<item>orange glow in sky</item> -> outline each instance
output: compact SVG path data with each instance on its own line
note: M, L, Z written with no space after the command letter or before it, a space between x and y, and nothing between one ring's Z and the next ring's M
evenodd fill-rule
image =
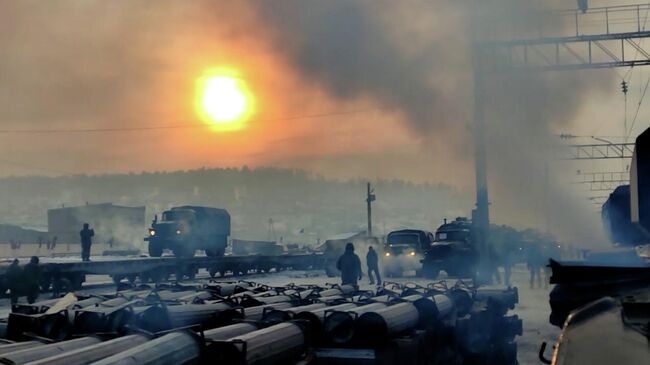
M248 88L244 80L238 77L233 72L223 72L214 71L206 73L198 79L197 86L197 93L195 102L198 116L215 131L230 131L239 130L245 127L247 121L254 112L254 99L253 95Z

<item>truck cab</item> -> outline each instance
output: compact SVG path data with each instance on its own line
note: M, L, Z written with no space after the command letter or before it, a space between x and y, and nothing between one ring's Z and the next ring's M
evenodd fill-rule
M424 253L431 245L434 239L433 234L429 231L413 229L404 229L390 232L386 238L383 261L384 271L387 276L399 276L405 271L419 269L419 261Z
M473 277L475 273L478 260L478 252L473 244L472 229L472 223L469 219L462 217L458 217L454 221L450 222L445 221L436 231L434 240L430 247L426 250L422 264L422 272L427 277L436 278L441 270L445 271L449 276L462 277Z
M160 257L165 249L173 250L175 256L182 257L192 257L196 250L205 250L206 255L212 257L224 255L228 237L230 233L230 215L226 210L217 208L194 206L180 206L163 212L160 220L155 217L149 230L149 235L145 239L149 244L149 255L153 257Z

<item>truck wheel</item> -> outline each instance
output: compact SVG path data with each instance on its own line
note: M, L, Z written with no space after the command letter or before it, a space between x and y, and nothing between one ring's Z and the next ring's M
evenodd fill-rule
M217 255L217 254L216 250L212 249L205 249L206 256L211 257L216 257Z
M162 247L159 244L150 242L148 246L148 250L150 258L151 257L159 257L162 255L163 251Z

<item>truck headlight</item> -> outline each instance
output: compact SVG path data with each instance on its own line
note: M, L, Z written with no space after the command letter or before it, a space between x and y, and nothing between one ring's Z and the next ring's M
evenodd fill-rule
M179 229L177 229L176 232L177 235L180 235L181 234L181 230Z
M384 255L387 257L391 256L390 255L389 251L388 253L387 251Z
M149 230L150 237L151 236L155 236L156 232L156 231L152 229L153 230Z
M410 256L415 256L415 252L413 250L411 253L410 251Z

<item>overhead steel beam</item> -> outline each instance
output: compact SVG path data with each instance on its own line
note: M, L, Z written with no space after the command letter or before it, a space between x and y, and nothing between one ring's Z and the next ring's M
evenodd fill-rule
M577 174L582 178L578 183L592 182L601 181L611 181L615 180L620 181L629 181L630 171L623 171L601 172L583 172L581 171Z
M563 156L561 156L561 159L568 160L584 160L607 159L612 159L631 158L634 150L634 143L606 143L602 144L588 144L570 145L562 149Z
M645 30L650 12L650 4L606 7L590 9L584 13L577 10L541 13L540 18L547 19L552 16L558 22L550 22L552 26L541 24L534 37L506 40L482 40L475 42L476 56L484 73L507 73L521 71L550 71L626 67L650 65L650 49L643 46L642 39L650 37L650 30ZM565 34L572 29L574 34Z

